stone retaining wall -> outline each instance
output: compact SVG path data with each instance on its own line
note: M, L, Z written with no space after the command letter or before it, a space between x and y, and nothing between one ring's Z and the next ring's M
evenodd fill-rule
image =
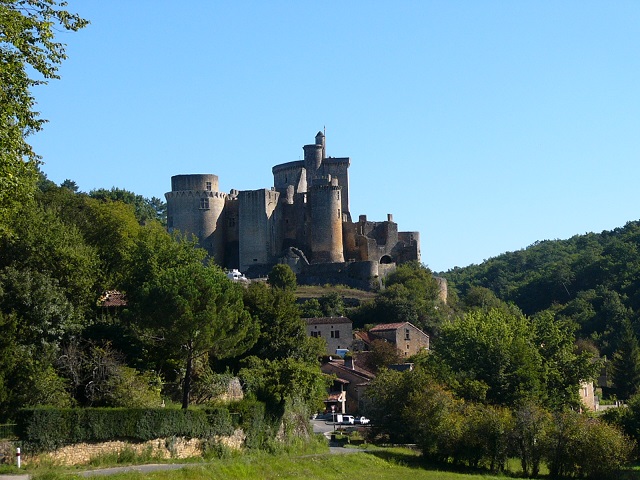
M145 456L161 459L183 459L201 456L203 452L203 445L208 440L179 437L173 437L164 439L156 439L145 442L135 443L120 441L114 441L95 443L83 443L71 445L60 448L55 451L32 456L23 448L23 457L25 463L46 461L65 466L88 464L93 458L125 451L133 451L136 455ZM217 436L213 439L228 448L238 450L243 448L246 436L241 429L236 429L233 435L223 437Z

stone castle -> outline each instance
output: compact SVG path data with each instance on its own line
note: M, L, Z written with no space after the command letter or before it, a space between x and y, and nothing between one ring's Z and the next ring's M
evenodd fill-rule
M273 166L274 186L270 189L248 190L231 190L229 194L218 191L218 176L211 174L176 175L171 178L171 191L165 194L167 202L168 228L196 235L201 246L205 248L218 264L227 269L238 269L250 277L265 275L276 263L288 263L297 275L299 283L339 283L364 288L373 286L399 263L420 259L419 232L399 232L390 214L386 221L368 221L366 215L360 215L357 222L352 221L349 204L349 175L350 157L326 157L325 134L318 132L314 143L303 147L305 159Z

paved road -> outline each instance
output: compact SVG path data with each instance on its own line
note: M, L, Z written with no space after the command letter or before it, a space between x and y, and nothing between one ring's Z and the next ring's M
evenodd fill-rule
M77 472L77 475L86 477L108 475L131 471L136 471L145 473L154 471L175 470L188 467L205 466L207 463L184 463L180 464L152 464L133 466L116 467ZM329 441L331 434L335 428L334 423L323 420L312 420L313 433L322 433ZM329 450L331 454L347 454L356 453L360 450L353 448L347 448L330 446ZM0 480L29 480L30 476L28 474L18 475L0 475Z

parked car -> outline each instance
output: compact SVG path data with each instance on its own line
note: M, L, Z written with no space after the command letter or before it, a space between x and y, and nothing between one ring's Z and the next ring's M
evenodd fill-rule
M355 418L355 422L356 424L365 425L370 423L370 419L369 419L364 416L360 416Z
M350 415L341 414L337 415L337 421L339 424L346 425L354 425L355 421L355 420L354 416Z

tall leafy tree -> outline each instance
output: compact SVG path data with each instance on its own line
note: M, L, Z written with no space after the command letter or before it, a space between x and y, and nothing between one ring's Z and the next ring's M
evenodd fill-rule
M613 381L617 389L618 397L625 400L637 393L640 387L640 347L630 320L625 320L618 344L618 348L613 355L612 370Z
M33 195L38 177L38 167L39 158L27 142L27 137L41 129L44 121L34 109L36 101L31 91L33 87L59 77L56 70L66 57L64 44L56 41L56 34L59 28L76 31L87 25L88 21L64 9L65 3L54 0L3 0L0 4L0 139L0 234L8 232L6 221L12 209Z
M192 376L194 361L205 354L220 359L240 355L254 344L258 331L257 324L245 308L242 299L242 287L229 281L224 273L216 266L196 262L168 268L142 286L142 290L135 298L134 306L151 336L169 357L181 362L184 369L182 407L186 409L189 405Z

